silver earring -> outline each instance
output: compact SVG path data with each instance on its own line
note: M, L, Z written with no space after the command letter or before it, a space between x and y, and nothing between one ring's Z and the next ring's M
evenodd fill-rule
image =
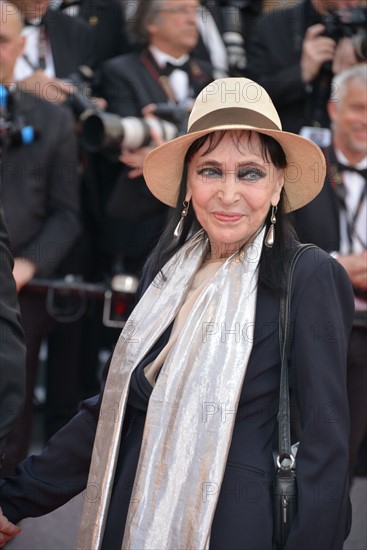
M173 237L176 239L180 237L182 233L184 221L188 213L189 207L190 202L185 200L184 202L183 200L183 208L181 212L181 216L179 221L173 233Z
M272 248L274 244L275 240L275 229L274 229L276 221L276 217L275 215L277 211L277 206L272 206L272 211L270 219L271 223L271 224L266 235L264 243L268 248Z

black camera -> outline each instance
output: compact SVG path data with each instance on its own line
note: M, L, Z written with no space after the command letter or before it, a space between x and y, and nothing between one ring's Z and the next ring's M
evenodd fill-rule
M241 76L247 64L247 61L242 26L242 16L240 6L233 2L224 2L221 8L223 31L222 33L223 41L226 47L228 59L229 68L231 76Z
M155 104L154 113L155 116L161 119L163 119L174 124L177 128L179 136L186 133L188 125L188 121L191 110L193 105L193 99L189 99L183 102L174 104L166 103L159 103Z
M22 117L16 114L16 102L14 92L8 91L4 86L0 84L0 147L15 147L23 145L31 144L39 138L39 132L32 126L26 124Z
M325 35L331 38L337 42L343 37L347 37L351 38L356 56L361 61L365 61L367 58L367 33L366 29L367 17L367 8L357 7L352 7L337 11L328 11L323 17L322 22L325 27Z
M71 108L76 118L78 118L84 111L95 109L95 105L91 102L92 92L92 86L94 78L94 71L89 67L85 65L81 65L75 73L70 74L67 78L63 79L65 83L72 85L74 89L68 95L65 105Z
M133 150L149 145L152 142L151 135L152 130L157 133L160 137L166 141L170 140L185 132L186 130L189 113L188 108L184 105L171 105L164 103L160 103L156 105L154 113L155 117L150 118L129 117L121 117L118 115L94 110L85 112L80 119L82 123L81 138L84 148L89 152L99 152L99 151L116 149L123 145Z

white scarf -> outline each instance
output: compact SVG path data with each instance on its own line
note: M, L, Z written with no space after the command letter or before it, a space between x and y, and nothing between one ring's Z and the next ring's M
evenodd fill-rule
M134 485L137 489L130 503L122 547L131 550L194 549L205 549L209 546L211 526L226 465L240 395L252 347L256 304L258 269L264 235L264 228L246 251L232 256L225 261L198 298L176 343L164 363L150 398L139 461ZM106 384L96 436L88 482L88 486L98 489L98 498L85 502L78 544L79 550L98 550L101 545L113 483L131 374L176 316L208 249L207 239L200 230L169 261L163 269L167 279L156 277L134 310L117 343ZM116 404L120 413L116 419Z

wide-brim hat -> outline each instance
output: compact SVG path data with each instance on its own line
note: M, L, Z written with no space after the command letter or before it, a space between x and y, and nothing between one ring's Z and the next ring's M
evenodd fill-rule
M313 200L322 189L326 171L325 158L319 147L311 141L296 134L282 131L281 121L269 95L261 85L246 78L225 78L216 80L202 90L195 101L188 122L188 132L152 150L147 156L144 162L143 171L146 183L153 195L163 203L172 207L176 207L182 176L185 156L191 144L199 138L213 132L225 130L250 130L270 136L280 144L284 151L287 161L284 186L287 197L284 211L288 212L298 209Z

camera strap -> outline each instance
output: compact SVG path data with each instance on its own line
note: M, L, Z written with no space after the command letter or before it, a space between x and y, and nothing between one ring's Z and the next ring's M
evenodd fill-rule
M142 63L148 71L152 77L159 85L164 92L166 96L168 101L176 103L176 98L173 90L169 82L168 76L163 74L155 60L149 50L143 50L140 55L140 59Z
M39 24L38 46L38 52L39 68L43 70L47 69L46 68L47 46L47 36L46 29L44 23Z
M46 68L47 58L48 40L46 28L43 19L40 19L36 21L25 19L25 26L30 27L37 31L36 46L38 51L34 53L37 55L37 62L35 58L32 62L27 54L23 54L22 57L27 63L33 71L40 69L45 70Z

